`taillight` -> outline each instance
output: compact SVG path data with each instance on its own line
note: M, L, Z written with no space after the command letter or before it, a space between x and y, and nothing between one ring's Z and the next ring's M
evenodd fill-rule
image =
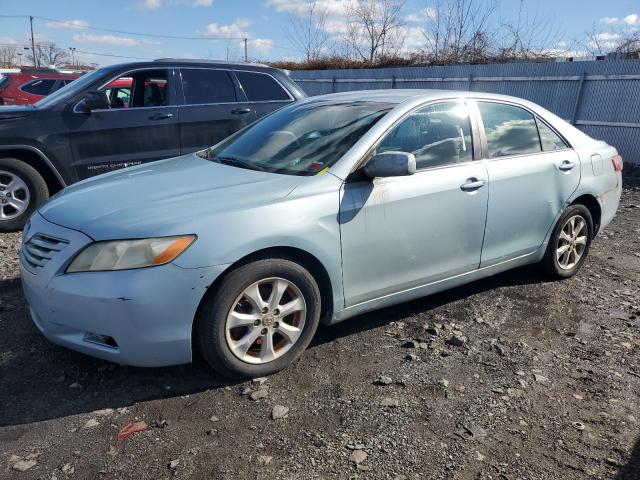
M614 155L611 160L615 172L621 172L623 169L623 160L621 156L619 155Z

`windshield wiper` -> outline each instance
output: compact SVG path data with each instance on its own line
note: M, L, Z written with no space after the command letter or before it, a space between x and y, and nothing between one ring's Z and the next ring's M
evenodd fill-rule
M265 171L264 168L256 164L234 157L223 157L217 156L213 159L220 163L234 166L238 166L243 168L260 171Z

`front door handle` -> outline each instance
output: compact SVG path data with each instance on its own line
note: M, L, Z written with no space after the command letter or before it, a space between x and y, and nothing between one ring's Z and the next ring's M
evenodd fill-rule
M251 113L251 109L249 108L238 108L231 111L231 113L235 115L241 115Z
M481 188L487 183L483 180L475 178L468 178L467 181L460 186L461 190L465 191L466 192L472 192L477 190Z
M171 113L156 113L148 117L151 120L158 120L169 119L173 117L173 114Z
M575 164L574 162L569 160L565 160L558 166L559 170L564 171L568 171L572 170L575 166Z

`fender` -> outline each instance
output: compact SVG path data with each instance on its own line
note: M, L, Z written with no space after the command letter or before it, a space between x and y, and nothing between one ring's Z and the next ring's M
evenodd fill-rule
M43 160L48 167L53 173L58 181L59 181L63 188L68 185L60 174L58 170L49 159L42 151L35 147L28 145L21 144L23 145L0 145L0 151L7 150L26 150L30 151L38 156L42 160Z

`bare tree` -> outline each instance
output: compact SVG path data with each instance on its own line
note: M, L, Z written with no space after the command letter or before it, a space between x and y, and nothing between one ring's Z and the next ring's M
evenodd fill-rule
M352 0L345 10L347 24L344 39L347 48L356 56L371 63L382 57L391 56L399 52L403 46L406 33L401 17L401 13L405 0Z
M39 66L59 66L66 63L69 58L68 50L60 48L53 42L47 42L45 43L39 43L34 47L36 48L35 53L37 57ZM28 58L32 64L33 62L33 52L30 51Z
M484 2L477 0L437 0L434 6L426 8L427 21L423 31L425 39L427 57L432 61L438 63L448 63L481 61L489 58L492 54L494 34L489 31L489 22L496 9L495 1Z
M318 60L329 47L329 35L326 29L326 24L329 13L328 9L318 4L318 0L301 0L303 4L300 8L298 12L290 15L290 26L286 33L287 39L291 42L293 46L304 54L307 62Z
M616 53L627 54L640 52L640 32L636 30L623 28L622 29L616 28L606 31L600 30L594 25L590 31L586 32L584 36L577 42L580 48L592 56L602 56L611 53Z
M560 32L554 27L552 18L541 16L537 10L531 18L525 9L525 0L520 0L517 18L512 21L506 22L502 25L504 33L499 51L498 57L504 59L516 58L521 59L542 58L556 55L561 38Z
M11 45L8 45L0 47L0 67L5 68L11 68L14 66L18 51L18 47Z

